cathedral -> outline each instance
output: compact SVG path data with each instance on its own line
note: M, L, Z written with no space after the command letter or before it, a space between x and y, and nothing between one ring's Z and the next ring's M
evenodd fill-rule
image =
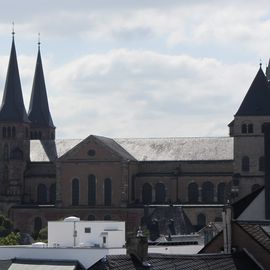
M38 50L29 109L27 114L24 104L17 61L15 44L13 35L5 86L0 111L0 207L1 213L9 217L14 222L14 228L24 232L37 232L51 220L57 220L73 215L85 220L126 220L127 232L134 231L140 224L146 208L152 205L180 205L193 225L200 227L211 221L219 221L221 217L221 210L227 201L234 202L258 188L264 185L264 136L262 127L265 122L270 122L270 90L268 81L270 72L264 73L260 67L243 101L230 124L228 137L204 137L186 138L182 137L162 138L113 138L91 135L83 139L56 139L54 122L50 113L40 51L38 46Z

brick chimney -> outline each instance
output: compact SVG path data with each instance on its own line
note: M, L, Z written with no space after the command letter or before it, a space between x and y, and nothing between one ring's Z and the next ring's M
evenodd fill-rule
M270 219L270 123L264 123L263 127L264 137L264 147L265 165L265 219Z

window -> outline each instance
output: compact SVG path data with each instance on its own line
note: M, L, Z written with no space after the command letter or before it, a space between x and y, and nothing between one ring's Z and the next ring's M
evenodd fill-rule
M6 127L3 127L2 130L2 134L3 138L6 138L7 134L7 132Z
M211 182L207 181L202 184L202 202L205 203L212 203L214 200L214 186Z
M110 206L112 202L112 187L111 180L110 178L106 178L104 181L104 203L106 206Z
M103 236L103 244L106 244L106 238L107 237Z
M242 124L241 128L241 132L244 134L248 133L247 132L247 125L246 124Z
M156 192L155 196L156 194L156 203L165 203L165 199L166 195L165 186L163 183L157 183L155 187Z
M10 158L14 160L23 160L23 153L21 149L17 147L11 152L11 154Z
M88 178L88 205L92 205L92 206L96 205L96 177L93 175L89 175Z
M142 201L144 204L148 204L152 203L152 187L149 183L145 183L143 186L142 191Z
M105 215L104 218L104 220L111 220L111 216L109 215Z
M263 156L259 158L259 171L264 171L265 169L265 161L264 156Z
M91 233L91 228L90 227L86 227L85 229L85 233Z
M34 220L34 233L37 234L38 234L42 227L42 219L40 217L36 217Z
M52 184L50 187L50 195L49 193L50 197L50 203L55 204L56 200L56 184Z
M86 218L90 221L94 221L95 220L95 216L93 215L88 215L88 218Z
M42 139L42 132L40 130L38 133L38 138L41 139Z
M197 217L197 224L199 228L203 228L206 224L206 216L204 214L200 213Z
M223 203L227 202L225 200L225 196L226 184L224 183L219 183L217 189L217 199L219 203Z
M9 126L7 129L7 137L10 138L11 136L11 128Z
M193 182L195 183L190 183L188 186L188 201L191 203L197 203L198 201L199 194L198 187L197 183Z
M4 147L4 152L3 150L4 153L3 158L4 160L8 160L9 158L9 148L8 144L5 144Z
M12 137L15 138L16 136L16 130L14 126L12 128Z
M248 172L250 169L249 161L249 157L245 156L242 158L242 171L244 171Z
M95 156L96 153L94 149L90 149L88 152L88 155L92 157Z
M79 180L75 178L75 179L72 180L72 205L74 206L78 206L79 204Z
M248 133L253 133L253 124L248 124Z
M40 204L46 204L47 202L47 187L43 184L39 184L37 188L37 202Z

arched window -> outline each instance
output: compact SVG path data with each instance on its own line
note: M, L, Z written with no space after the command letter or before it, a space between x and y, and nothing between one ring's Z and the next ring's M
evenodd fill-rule
M9 148L8 144L6 144L4 145L3 158L5 160L9 160Z
M227 202L225 200L226 184L224 183L219 183L217 189L217 199L219 203L223 203Z
M42 228L42 219L39 217L35 217L34 222L34 233L37 235Z
M242 158L242 171L249 171L250 169L250 164L249 166L250 161L249 163L249 157L245 156Z
M111 220L111 216L109 215L105 215L104 218L104 220Z
M72 205L75 206L79 205L79 180L75 178L75 179L72 180Z
M12 137L15 138L16 136L16 130L14 126L12 128Z
M109 206L112 204L112 185L111 180L110 178L106 178L104 181L104 205Z
M37 202L40 204L46 204L47 202L47 187L43 184L39 184L37 188Z
M50 197L49 195L50 199L50 203L54 204L56 201L56 184L52 184L50 187L50 195L49 193Z
M241 128L241 132L244 134L248 133L247 132L247 125L246 124L242 124Z
M166 193L165 189L165 185L162 183L157 183L155 186L155 199L156 203L165 203Z
M206 216L204 214L200 213L197 217L197 224L199 228L203 228L206 224Z
M96 205L96 177L93 175L89 175L88 178L88 205Z
M142 201L144 204L148 204L152 203L152 187L149 183L145 183L143 186L142 191Z
M253 124L248 124L248 133L253 133Z
M264 171L265 169L265 160L264 156L261 156L259 159L259 171Z
M2 134L3 138L6 138L7 134L7 132L6 127L3 127L2 130Z
M10 138L11 136L11 127L8 127L7 130L7 137Z
M88 218L86 218L90 221L94 221L96 219L94 215L88 215Z
M198 187L197 183L193 182L194 183L190 183L188 186L188 201L191 203L197 203L198 201L199 194Z
M253 186L252 184L251 191L252 192L256 190L262 186L258 184L254 184Z
M211 182L207 181L202 184L202 202L205 203L212 203L214 200L214 186Z

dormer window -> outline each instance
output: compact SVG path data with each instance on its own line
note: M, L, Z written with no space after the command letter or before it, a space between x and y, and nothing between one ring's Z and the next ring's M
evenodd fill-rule
M241 132L244 134L248 133L247 132L247 125L246 124L242 124L241 128Z
M88 156L93 157L96 155L96 151L94 149L90 149L88 152Z
M249 123L251 124L247 124L245 123L241 125L241 133L244 134L252 134L254 132L253 128L253 124Z

